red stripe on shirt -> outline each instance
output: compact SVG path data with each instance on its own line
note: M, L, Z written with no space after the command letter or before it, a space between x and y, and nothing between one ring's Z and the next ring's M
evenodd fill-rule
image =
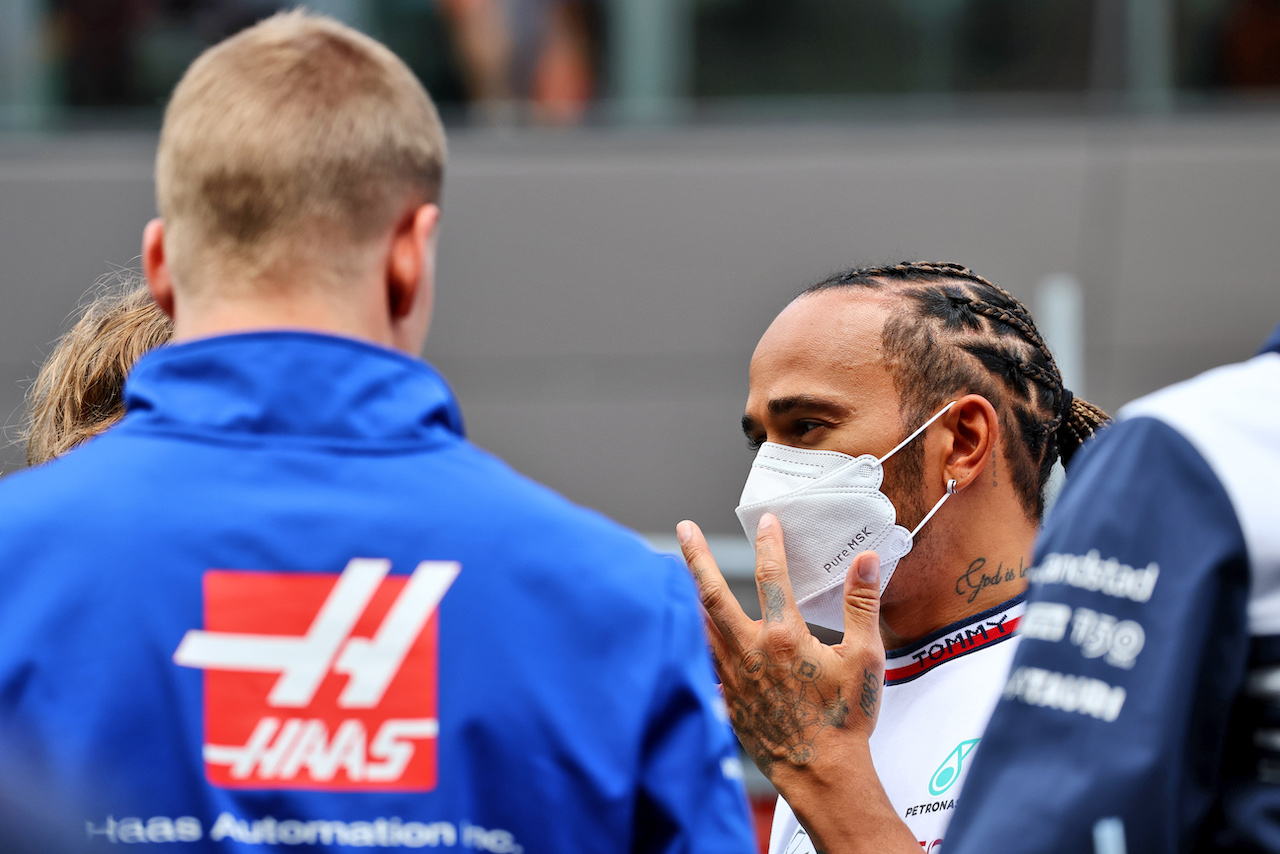
M1001 633L989 632L986 637L979 636L971 639L969 643L953 645L936 657L929 657L927 653L921 659L899 667L885 670L885 684L904 681L915 677L944 662L974 650L1010 637L1016 630L1021 620L1021 615L1007 620L1004 624L1005 631Z

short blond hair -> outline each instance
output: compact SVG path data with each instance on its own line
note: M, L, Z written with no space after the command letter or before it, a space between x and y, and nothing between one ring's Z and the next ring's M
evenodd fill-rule
M173 329L171 321L154 302L139 276L127 275L103 283L95 289L75 324L58 340L27 392L27 412L23 430L28 464L37 465L62 454L113 425L124 415L123 388L126 377L141 355L171 340Z
M157 204L166 226L166 251L178 285L206 258L251 276L271 267L313 260L317 251L367 241L389 229L409 205L437 203L446 155L444 131L429 95L406 65L383 45L331 19L299 10L277 14L209 49L193 62L175 89L165 114L156 163Z

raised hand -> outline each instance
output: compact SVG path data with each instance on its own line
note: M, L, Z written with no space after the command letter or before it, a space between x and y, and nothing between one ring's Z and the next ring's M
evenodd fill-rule
M866 551L855 560L846 585L846 636L838 646L826 646L811 635L795 603L787 571L781 527L772 513L763 515L757 532L755 574L763 618L753 622L734 598L696 524L685 520L676 529L686 561L695 578L707 613L707 633L735 730L758 766L770 779L790 768L802 768L818 760L829 739L828 730L847 730L862 741L869 737L875 725L884 670L884 653L878 630L878 556Z
M830 647L813 637L797 609L787 572L782 530L773 514L764 514L757 530L755 576L763 618L753 622L734 598L697 525L687 520L676 526L684 557L697 583L706 613L708 638L734 728L757 765L785 797L822 851L919 851L918 845L890 806L871 764L868 744L879 710L885 655L879 632L879 559L875 552L863 552L854 561L844 583L844 639Z

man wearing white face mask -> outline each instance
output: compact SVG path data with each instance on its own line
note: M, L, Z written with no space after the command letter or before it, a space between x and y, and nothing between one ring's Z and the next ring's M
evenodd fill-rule
M876 727L869 743L874 774L852 757L848 773L866 775L868 819L930 851L939 846L1012 655L1035 531L1043 508L1043 490L1054 460L1067 459L1107 416L1065 390L1056 366L1026 309L1008 293L962 267L948 264L905 264L843 273L807 290L778 316L754 353L743 430L759 451L737 512L749 536L756 537L763 621L753 624L733 602L696 526L682 522L677 531L708 606L710 638L739 737L781 792L817 760L825 727ZM881 636L888 651L884 674L866 669L854 685L831 681L840 647L823 647L798 619L839 630L852 618L841 591L854 564L868 582L879 573ZM776 854L815 850L788 803L779 801L770 848ZM879 565L858 555L868 549L879 553ZM884 714L874 723L882 685Z

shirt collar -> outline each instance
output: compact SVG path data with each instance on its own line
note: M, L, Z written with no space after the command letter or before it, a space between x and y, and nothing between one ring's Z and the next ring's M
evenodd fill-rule
M144 356L131 372L124 390L129 422L214 429L234 433L310 436L351 440L421 440L442 430L462 437L463 420L451 390L441 374L419 359L360 340L300 331L270 331L221 336L162 347Z
M946 662L1014 637L1025 609L1025 592L980 613L969 616L944 627L909 645L886 652L885 685L895 685L911 681Z

